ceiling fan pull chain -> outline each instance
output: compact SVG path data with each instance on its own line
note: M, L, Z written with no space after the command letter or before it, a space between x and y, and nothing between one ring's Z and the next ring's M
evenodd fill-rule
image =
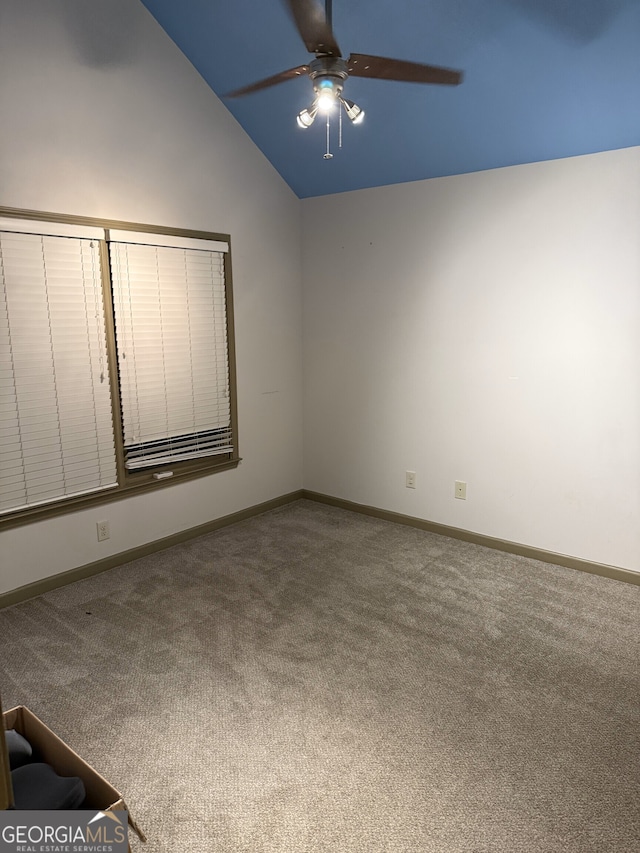
M326 153L323 155L324 159L328 160L333 158L333 154L330 151L330 116L327 112L326 121Z
M343 126L342 117L342 111L340 108L341 104L338 105L339 125L339 149L342 149L342 130Z

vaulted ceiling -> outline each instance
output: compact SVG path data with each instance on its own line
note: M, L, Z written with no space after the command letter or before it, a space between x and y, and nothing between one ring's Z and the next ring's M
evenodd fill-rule
M298 128L295 116L313 101L312 84L306 75L236 99L223 98L226 92L312 60L282 0L142 0L145 5L300 198L640 145L640 0L334 0L333 30L344 55L365 53L464 70L464 80L460 86L425 85L349 77L343 94L365 110L365 120L357 127L343 120L341 149L336 118L330 128L331 159L323 158L327 144L324 118L307 129Z

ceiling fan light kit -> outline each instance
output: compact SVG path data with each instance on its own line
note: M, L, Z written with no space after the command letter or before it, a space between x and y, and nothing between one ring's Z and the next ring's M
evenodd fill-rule
M350 121L355 124L359 124L364 118L364 111L352 101L347 100L342 97L343 84L348 77L347 62L341 58L337 57L320 57L311 62L308 74L312 82L316 96L311 106L301 111L297 117L297 123L301 128L306 129L312 125L318 112L330 115L337 105L342 105Z
M309 63L279 73L229 93L226 97L236 97L246 95L306 74L311 80L315 94L314 100L310 107L302 110L297 117L298 127L308 129L314 122L318 112L326 114L327 140L327 152L323 158L331 159L328 149L330 116L336 106L342 105L347 116L353 124L362 123L365 113L357 104L342 97L344 85L350 76L427 84L456 85L462 82L462 73L451 69L394 59L363 54L352 54L346 61L343 57L332 30L332 19L331 0L326 0L324 11L315 0L285 0L287 8L308 51L317 57Z

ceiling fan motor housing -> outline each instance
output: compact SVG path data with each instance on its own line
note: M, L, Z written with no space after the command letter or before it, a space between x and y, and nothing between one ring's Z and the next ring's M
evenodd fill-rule
M346 61L339 57L324 56L317 58L310 63L308 75L312 81L315 92L319 95L324 91L331 90L336 98L341 94L344 83L349 76Z

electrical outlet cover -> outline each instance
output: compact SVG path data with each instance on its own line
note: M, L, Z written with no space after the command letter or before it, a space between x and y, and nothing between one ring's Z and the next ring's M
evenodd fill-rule
M466 482L460 481L455 481L455 498L457 499L466 500L466 492L467 486Z
M110 538L110 529L108 521L101 521L96 523L98 541L102 541L106 540Z

